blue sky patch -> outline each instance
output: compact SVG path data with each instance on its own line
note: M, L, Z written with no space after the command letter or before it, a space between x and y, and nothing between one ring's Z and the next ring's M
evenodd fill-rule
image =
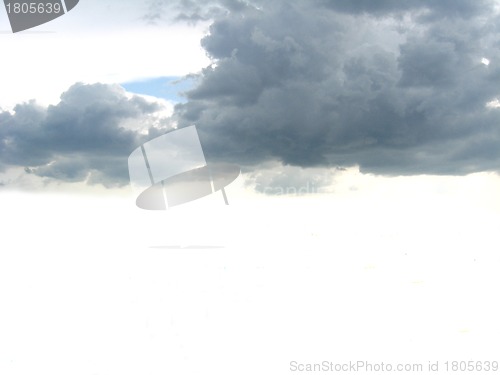
M195 80L193 78L185 77L159 77L152 79L122 83L121 86L129 92L133 93L153 96L165 99L177 103L187 101L183 93L193 88L195 84Z

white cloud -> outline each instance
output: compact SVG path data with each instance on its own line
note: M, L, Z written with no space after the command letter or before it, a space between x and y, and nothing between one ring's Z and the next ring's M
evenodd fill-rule
M495 99L488 102L486 105L487 108L500 108L500 101L499 99Z
M66 15L32 30L15 34L6 31L0 34L0 44L3 50L0 77L2 89L0 93L0 107L7 109L20 102L35 99L44 104L52 104L58 101L59 95L75 82L94 83L117 83L144 78L163 76L179 76L198 71L210 63L200 45L200 40L206 31L207 25L202 23L192 26L182 24L160 25L148 25L141 19L144 9L140 2L115 2L107 0L102 2L92 1L81 1L78 6ZM6 17L0 20L0 29L6 30L10 29Z

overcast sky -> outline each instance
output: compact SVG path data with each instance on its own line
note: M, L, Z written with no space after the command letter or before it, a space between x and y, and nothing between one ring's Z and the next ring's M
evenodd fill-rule
M290 374L289 362L353 361L430 363L440 360L442 373L445 361L497 361L500 344L499 266L500 164L500 1L474 0L208 0L82 0L71 12L37 28L12 34L4 8L0 8L0 345L0 374L5 375ZM161 212L140 210L128 188L127 156L140 144L176 128L196 124L207 160L238 164L244 173L227 187L228 206L219 193Z
M4 31L0 37L10 57L2 60L0 107L0 169L4 186L18 180L7 172L15 170L51 181L99 183L109 187L127 184L126 156L143 141L179 126L197 125L207 158L240 164L249 177L260 171L278 175L283 183L295 184L297 167L305 167L303 182L310 179L309 167L319 184L327 185L333 172L347 168L383 175L463 175L475 172L498 172L500 159L500 107L498 103L500 80L499 24L498 0L423 1L297 1L249 2L227 1L199 2L194 1L102 2L85 1L65 16L27 32L14 35ZM178 93L156 100L158 79L190 76L191 88L179 84L184 96L180 103ZM150 79L151 91L143 83L139 94L149 94L152 98L134 97L122 88L134 82ZM8 31L6 15L2 13L0 27ZM289 170L289 182L283 175Z
M481 171L499 171L500 110L495 102L500 81L498 25L499 18L492 1L386 1L382 2L314 1L282 2L277 1L255 8L251 6L215 20L202 44L216 65L203 69L201 84L188 94L188 102L177 107L174 115L183 126L193 122L199 124L209 152L252 167L271 160L304 167L323 166L359 166L361 171L394 175L435 174L461 175Z

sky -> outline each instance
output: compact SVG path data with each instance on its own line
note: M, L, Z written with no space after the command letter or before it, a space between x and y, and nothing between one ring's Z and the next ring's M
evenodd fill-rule
M492 0L271 1L198 0L82 0L71 12L36 28L13 34L3 7L0 14L0 144L0 374L127 374L204 373L283 374L291 372L290 361L303 363L363 361L424 364L457 360L497 361L500 332L495 286L500 281L497 224L500 218L500 31L500 2ZM128 156L142 144L162 134L195 124L207 161L238 164L242 174L226 188L228 206L219 192L164 212L140 210L129 187Z

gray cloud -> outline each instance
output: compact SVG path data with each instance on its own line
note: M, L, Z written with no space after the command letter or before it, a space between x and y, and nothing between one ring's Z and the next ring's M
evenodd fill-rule
M486 103L499 95L500 65L498 18L492 10L490 1L464 1L359 1L273 2L222 15L215 20L202 44L215 64L202 71L200 85L187 94L189 101L176 107L175 116L181 126L197 123L207 154L245 166L250 170L259 164L274 160L300 167L359 165L362 171L393 175L408 174L457 174L500 169L500 110L486 108ZM491 59L489 67L481 64L482 56Z
M214 63L199 75L198 86L187 94L187 102L176 106L173 120L181 126L196 124L208 159L216 159L239 164L257 187L301 186L311 180L319 186L329 185L337 168L358 165L362 171L391 175L434 174L459 174L500 169L500 109L486 107L486 103L500 97L500 56L499 19L489 0L409 1L404 0L366 1L278 1L266 2L229 0L204 2L189 0L173 2L154 0L145 19L157 23L163 17L191 22L213 19L209 34L201 42ZM121 125L131 121L143 122L160 108L138 97L128 97L119 86L76 84L63 94L59 104L45 108L33 102L17 105L14 113L0 110L0 171L13 167L26 168L24 173L62 181L84 181L112 186L128 183L127 157L133 149L146 140L165 132L170 125L166 121L159 127L148 124L146 134ZM484 56L492 62L488 67L480 63Z
M231 13L244 11L252 6L247 1L241 0L209 0L205 1L189 0L149 0L147 4L148 9L142 18L148 23L155 24L159 22L165 22L178 21L192 23L196 23L202 21L208 21L221 16ZM253 4L258 3L254 0Z
M487 0L481 0L477 1L467 0L443 0L439 1L429 0L380 0L376 1L368 0L359 0L355 1L347 0L324 0L319 2L324 6L337 11L353 14L367 13L379 16L380 15L394 14L407 11L418 10L425 10L429 12L421 19L435 19L435 17L468 17L479 14L484 12L485 8L490 6L494 2Z
M76 84L62 94L59 104L43 108L33 101L17 105L12 113L5 111L0 113L0 157L2 169L10 167L25 167L26 173L32 174L57 180L73 182L86 180L90 183L102 183L108 187L128 183L127 158L130 152L147 138L155 135L159 131L152 128L147 136L122 126L123 120L135 119L139 120L159 110L158 105L150 103L137 96L127 97L124 90L119 86L99 84L90 85Z

